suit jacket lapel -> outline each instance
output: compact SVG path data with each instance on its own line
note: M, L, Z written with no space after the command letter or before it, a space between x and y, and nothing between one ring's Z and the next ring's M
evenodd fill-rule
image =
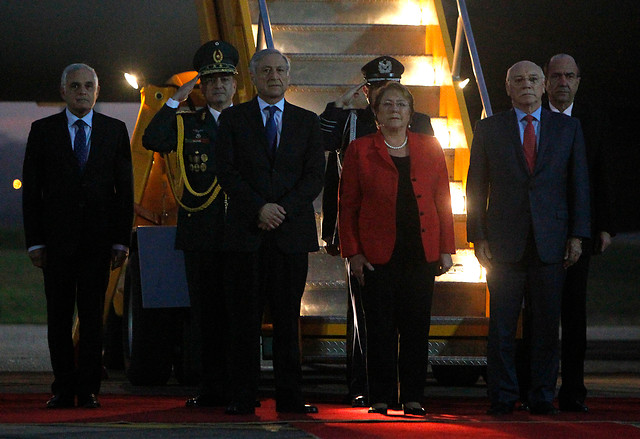
M378 128L376 136L374 138L374 145L376 150L378 154L383 160L385 162L389 165L396 169L394 162L387 150L385 143L384 136Z
M506 132L510 133L510 142L513 146L515 150L515 155L520 166L523 172L529 174L528 167L524 153L522 143L520 137L519 126L519 122L515 110L512 108L507 114L506 112L507 117L505 119L505 125Z
M543 108L541 112L541 117L539 131L539 136L538 148L536 157L536 161L535 170L538 170L541 165L544 161L547 150L548 152L551 134L554 130L550 116L550 111Z
M269 158L268 143L266 137L264 124L257 98L256 96L251 102L246 115L248 124L247 130L250 132L257 133L255 137L259 144L256 145L258 150L259 150L263 153L266 160L270 160Z
M60 147L64 156L65 160L69 162L77 165L77 160L74 154L72 140L69 133L68 124L68 120L66 116L66 111L64 110L60 113L60 123L56 124L56 128L59 129L59 132L51 133L51 139L60 139Z
M282 117L282 127L280 139L276 153L276 160L279 155L288 151L294 145L289 141L296 138L294 131L296 123L295 118L296 120L295 108L285 100L284 111Z
M104 148L105 140L108 135L104 128L103 121L100 114L94 111L91 131L89 155L83 173L87 172L88 168L92 167L93 162L100 161L99 156Z

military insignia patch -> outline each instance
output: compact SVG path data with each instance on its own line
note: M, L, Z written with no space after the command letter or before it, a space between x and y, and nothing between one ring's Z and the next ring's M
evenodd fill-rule
M392 71L392 64L390 60L385 59L378 62L378 69L379 73L391 73Z
M215 63L221 63L223 59L224 58L221 50L219 49L218 49L214 51L213 55L213 59Z

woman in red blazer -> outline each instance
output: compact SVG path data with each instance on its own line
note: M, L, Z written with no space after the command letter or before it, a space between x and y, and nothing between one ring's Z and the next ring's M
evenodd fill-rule
M425 415L421 402L426 379L431 302L435 276L446 272L452 265L451 254L455 252L453 225L447 168L443 152L435 137L411 132L407 128L413 112L413 97L407 88L396 82L390 82L380 89L373 104L379 129L377 133L356 139L347 150L343 166L339 194L339 228L342 256L349 259L351 270L363 287L363 300L368 338L367 364L371 406L368 412L386 414L389 405L396 405L398 401L397 389L398 373L401 385L400 398L405 414ZM398 333L402 342L398 352Z

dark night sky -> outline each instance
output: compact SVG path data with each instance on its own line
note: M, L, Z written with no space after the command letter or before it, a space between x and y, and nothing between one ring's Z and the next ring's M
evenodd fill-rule
M100 100L104 102L138 102L139 94L124 83L121 75L126 71L143 72L148 82L159 84L177 72L191 69L192 55L200 44L195 2L162 0L146 1L120 0L49 0L35 1L5 0L0 10L3 36L0 40L0 62L1 68L0 101L59 101L59 77L63 67L73 62L85 62L97 69L101 86ZM611 132L612 154L619 167L617 174L621 208L625 209L623 228L640 230L640 171L640 144L629 128L640 126L640 117L634 113L640 94L637 77L640 71L640 2L633 0L539 0L535 2L512 0L467 0L468 8L494 112L508 108L510 103L504 89L505 70L516 61L527 59L542 64L550 56L559 52L571 53L582 66L582 78L578 98L588 101L613 115ZM476 87L469 85L464 92L472 121L477 120L482 110ZM455 32L456 6L455 0L443 0L452 40ZM473 76L466 52L462 66L462 75Z
M78 0L38 1L5 0L0 11L0 17L3 24L3 37L0 41L0 54L2 63L3 79L0 89L0 101L60 101L58 91L60 74L66 65L76 62L83 62L95 68L100 78L102 101L137 102L140 94L132 90L123 80L123 72L128 71L142 72L151 83L162 83L175 73L191 69L192 56L200 45L196 8L193 1Z
M124 71L142 72L150 82L161 83L176 72L191 69L192 55L200 44L194 1L157 0L151 1L111 0L49 0L37 1L4 0L0 15L3 25L3 37L0 41L0 56L3 82L0 86L0 101L59 101L57 87L61 70L71 62L85 62L96 68L101 79L101 101L132 102L138 101L138 94L129 90L121 78ZM497 111L510 106L503 87L506 68L520 59L527 59L542 64L551 54L564 51L575 56L583 68L581 94L608 107L629 108L634 105L640 93L631 85L640 68L640 3L635 0L541 0L531 3L514 0L469 0L468 8L491 98ZM454 39L456 6L455 0L443 0L452 39ZM479 99L474 87L468 87L467 99L474 119ZM462 69L470 76L470 66L466 53Z

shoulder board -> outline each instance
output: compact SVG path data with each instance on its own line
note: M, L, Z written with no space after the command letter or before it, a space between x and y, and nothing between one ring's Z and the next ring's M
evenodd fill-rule
M177 114L195 114L198 112L193 110L187 109L189 108L183 109L179 108L176 113Z

